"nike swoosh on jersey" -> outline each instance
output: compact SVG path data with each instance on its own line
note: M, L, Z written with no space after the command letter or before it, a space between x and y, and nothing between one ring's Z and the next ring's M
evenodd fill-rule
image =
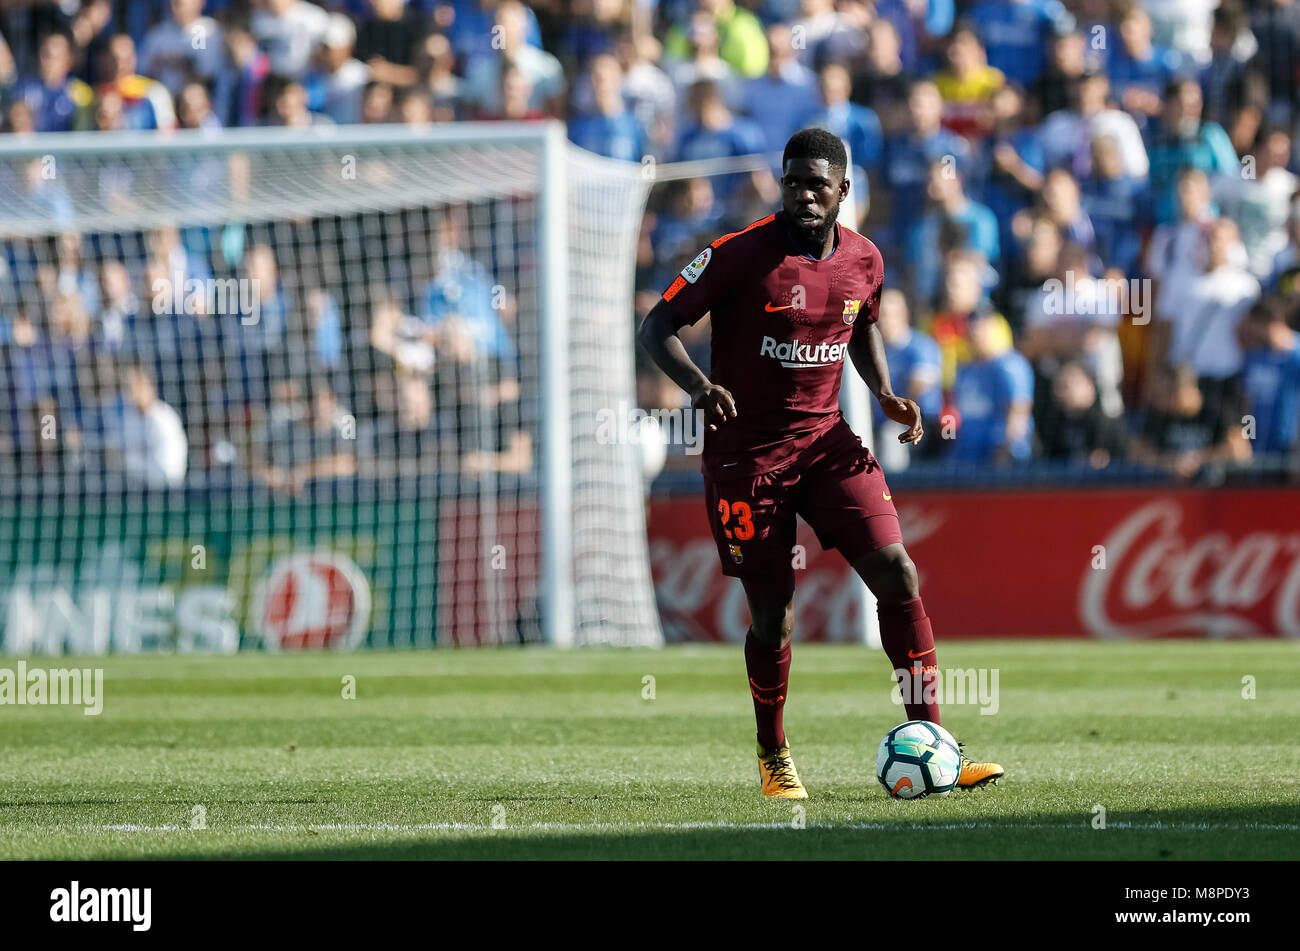
M793 305L789 305L773 306L770 301L765 304L765 311L770 312L774 312L786 309L790 309Z

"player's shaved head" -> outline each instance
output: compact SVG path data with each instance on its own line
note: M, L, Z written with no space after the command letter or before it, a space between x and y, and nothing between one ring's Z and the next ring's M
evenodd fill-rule
M848 193L849 181L846 175L847 155L843 144L838 137L823 129L805 129L791 137L784 152L781 184L784 221L796 243L806 252L818 258L826 256L833 244L833 234L841 202Z
M784 150L782 162L783 166L792 159L826 160L831 171L843 175L847 168L847 154L842 141L834 134L824 129L816 128L808 128L795 133L788 141Z

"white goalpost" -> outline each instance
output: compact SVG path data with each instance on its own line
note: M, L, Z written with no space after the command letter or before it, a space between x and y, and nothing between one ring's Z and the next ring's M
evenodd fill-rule
M230 130L154 137L93 133L0 141L0 574L0 648L12 653L517 643L655 645L663 643L650 576L639 446L594 438L599 413L635 402L632 296L637 237L649 183L639 170L571 147L560 123L458 124L419 129L402 126Z

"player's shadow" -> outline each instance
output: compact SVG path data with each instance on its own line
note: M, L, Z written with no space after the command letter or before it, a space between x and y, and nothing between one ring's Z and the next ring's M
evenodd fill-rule
M203 858L278 860L751 860L778 843L784 860L914 860L919 854L932 858L1080 860L1252 860L1293 859L1300 856L1300 805L1207 809L1157 809L1110 813L1105 828L1095 828L1092 814L1052 814L926 819L924 803L899 804L900 818L819 825L814 801L809 801L806 828L733 826L672 828L592 826L591 832L574 831L556 835L515 835L508 829L468 832L413 832L404 840L339 844L311 841L330 833L301 830L302 842L261 847L242 842L227 854L208 852ZM189 851L150 856L157 859L182 860L201 857ZM784 821L790 810L773 812L774 821Z

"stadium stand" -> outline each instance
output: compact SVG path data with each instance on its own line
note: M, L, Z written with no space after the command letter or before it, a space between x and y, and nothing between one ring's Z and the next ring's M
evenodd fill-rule
M933 429L959 437L933 440L900 478L963 481L1134 479L1296 479L1300 404L1300 193L1295 142L1300 123L1300 4L1290 0L1182 4L1112 0L485 0L70 0L28 0L0 9L0 99L7 136L78 130L220 130L242 126L565 118L573 142L604 156L638 162L722 160L772 151L797 127L824 125L852 146L859 228L881 246L887 264L889 357L898 388L920 402ZM481 348L503 367L515 359L509 329L485 301L488 262L448 254L418 300L375 300L365 313L342 314L328 293L284 293L274 251L251 240L226 269L263 279L262 325L233 352L268 360L292 338L308 360L294 381L269 379L239 407L185 397L165 362L175 313L142 307L157 275L209 276L222 251L199 234L161 229L128 258L74 233L0 263L0 461L6 468L118 466L165 485L235 462L259 480L295 479L277 456L296 453L340 474L385 464L365 456L387 430L458 425L430 411L423 383L453 347ZM762 169L679 181L653 189L638 250L636 321L705 242L765 214L778 195L775 177ZM509 474L535 465L524 430L503 433L494 451L425 463ZM315 419L323 433L346 406L368 435L340 452L300 428L301 448L275 435L298 419ZM682 397L642 360L637 385L646 408L681 405ZM329 383L363 351L370 375L339 392ZM44 306L14 309L14 281L38 282ZM697 460L672 453L660 489L693 471ZM65 422L56 446L33 435L48 416ZM116 437L86 438L112 402ZM469 337L440 332L454 311ZM690 343L707 360L707 328Z

